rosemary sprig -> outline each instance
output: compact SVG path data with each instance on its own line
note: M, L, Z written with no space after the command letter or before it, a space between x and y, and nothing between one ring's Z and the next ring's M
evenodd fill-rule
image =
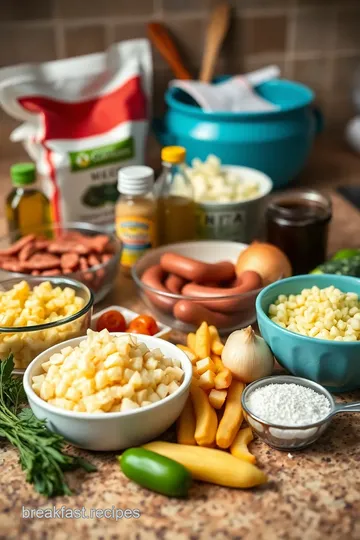
M59 495L70 495L71 491L66 482L64 472L80 467L89 472L94 472L97 468L82 458L62 453L65 442L62 436L48 430L44 421L36 418L30 408L22 408L26 402L26 398L21 379L12 376L14 365L13 358L11 354L7 359L0 362L0 435L8 440L19 451L19 461L22 468L26 473L26 480L34 485L35 490L48 497Z

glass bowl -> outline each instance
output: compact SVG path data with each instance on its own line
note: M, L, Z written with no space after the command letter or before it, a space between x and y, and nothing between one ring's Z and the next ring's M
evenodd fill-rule
M45 226L36 230L35 233L39 238L61 240L62 236L66 235L79 233L89 237L94 237L98 235L107 235L109 238L109 249L111 253L111 257L107 261L90 267L85 270L77 269L72 272L66 272L65 276L76 280L88 286L92 291L94 295L94 303L100 302L110 291L113 287L119 266L122 249L122 245L114 233L108 230L110 229L86 223L76 222L61 224L53 224ZM7 235L0 238L0 250L8 248L18 239L19 235L15 232ZM20 276L27 279L30 273L14 272L6 270L0 268L0 279L8 279L16 276ZM81 244L81 239L77 241Z
M84 300L84 306L77 313L59 320L47 323L32 326L12 327L0 326L0 360L5 359L11 352L14 356L15 370L15 374L23 374L26 368L37 355L55 344L61 343L71 338L84 335L87 329L91 327L91 321L93 302L93 295L90 289L84 284L71 279L60 277L40 277L26 276L26 279L22 278L15 278L0 282L0 292L4 292L10 290L15 285L25 280L29 285L31 289L44 282L50 282L53 287L59 287L62 289L68 287L75 290L75 294Z
M174 244L153 249L140 258L132 269L132 275L142 299L157 319L169 326L183 332L191 332L200 325L204 318L201 314L194 323L179 319L174 316L173 309L177 302L186 300L191 308L201 305L213 312L207 322L215 325L223 335L239 328L245 327L255 322L256 318L255 303L256 298L262 288L242 294L226 294L226 288L223 296L201 298L161 291L144 284L141 280L142 275L149 267L159 264L161 256L167 252L175 253L209 263L227 260L235 264L240 252L247 248L247 244L228 241L194 241Z

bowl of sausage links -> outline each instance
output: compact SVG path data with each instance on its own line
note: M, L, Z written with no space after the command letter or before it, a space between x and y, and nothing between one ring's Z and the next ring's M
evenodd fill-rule
M17 276L25 278L29 276L51 277L62 276L77 280L90 288L94 296L94 303L101 301L109 292L114 284L119 264L122 247L121 243L115 235L98 226L91 224L74 222L60 225L54 224L48 225L38 229L32 234L21 237L15 232L0 238L0 278L4 280Z
M234 242L218 240L214 241L199 241L178 243L151 250L138 260L132 270L132 275L143 300L157 318L165 324L182 331L190 332L204 321L217 327L221 333L226 333L253 323L256 319L255 302L257 296L264 286L286 276L291 275L291 267L285 255L277 248L269 244L255 242L250 245Z
M292 276L268 286L257 296L256 307L259 327L262 335L280 364L294 375L314 381L334 392L352 391L360 387L360 280L354 277L324 274Z

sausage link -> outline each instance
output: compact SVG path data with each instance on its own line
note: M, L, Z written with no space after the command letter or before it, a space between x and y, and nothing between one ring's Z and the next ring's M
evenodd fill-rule
M86 255L88 254L90 250L89 250L88 246L87 246L83 244L73 244L70 250L69 248L68 251L72 251L79 254L80 255Z
M251 294L244 297L239 296L259 289L262 285L262 281L261 277L257 272L249 270L241 273L237 279L237 286L228 288L211 287L190 283L183 287L182 292L185 296L204 298L201 305L219 312L230 313L249 308L248 296L252 296L249 300L251 305L254 301L254 298ZM223 297L229 295L229 298L223 298L216 300L216 297ZM212 296L215 300L209 300Z
M95 266L97 266L101 264L101 262L97 256L93 254L90 254L88 258L88 262L90 267Z
M46 251L50 243L50 240L44 239L36 239L35 242L35 247L37 251Z
M174 274L170 274L165 280L164 284L166 288L169 291L175 294L181 294L181 291L185 284L186 285L187 281L183 278Z
M109 253L106 253L102 255L101 258L102 263L105 263L109 261L113 258L113 255Z
M0 255L15 255L19 253L23 247L29 243L33 242L34 238L35 240L35 235L31 234L22 238L16 242L11 246L8 248L1 250L0 251Z
M193 281L197 283L219 282L233 279L236 277L234 265L230 262L227 261L211 264L203 262L173 253L166 253L162 255L160 262L161 266L166 272L173 273L190 281Z
M64 232L58 239L62 242L81 242L84 238L88 238L88 237L79 232L69 230L71 231Z
M45 276L54 276L61 275L62 271L61 273L60 269L50 269L48 270L42 271L40 275Z
M78 254L76 253L65 253L61 255L61 265L63 269L69 269L73 270L78 266L80 258Z
M80 257L80 261L79 262L81 271L82 270L87 270L89 267L88 261L86 257Z
M231 315L212 311L201 305L188 300L180 300L174 305L173 313L175 317L183 322L197 326L198 326L204 321L211 325L214 325L219 328L231 328L239 324L239 314L235 313Z
M3 261L1 264L1 268L4 270L11 272L15 272L20 273L26 272L26 270L23 264L17 261Z
M160 265L155 265L148 268L142 275L141 280L144 284L149 286L162 292L170 293L163 284L163 281L166 275ZM164 311L168 312L172 312L173 307L176 302L176 299L171 298L145 290L144 292L149 299L153 302L155 306Z
M48 254L34 254L29 260L22 263L24 268L30 270L46 270L60 267L60 258L54 255Z
M73 242L67 241L66 242L62 241L56 241L49 244L47 249L49 253L61 255L62 254L72 252L76 253L80 255L87 255L90 251L88 247L85 245Z
M32 242L28 242L21 250L18 254L18 258L19 262L23 262L28 260L37 250L33 241Z
M5 262L18 262L18 260L15 256L5 255L0 255L0 267Z
M101 254L105 252L108 246L109 242L109 237L105 235L96 235L98 236L88 238L87 243L87 244L90 249L91 250Z

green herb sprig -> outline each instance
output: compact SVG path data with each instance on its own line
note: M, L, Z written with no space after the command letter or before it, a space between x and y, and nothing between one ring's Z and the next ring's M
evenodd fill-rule
M22 468L26 473L27 482L32 483L37 492L48 497L60 495L70 495L71 491L66 482L64 472L80 467L89 472L96 471L96 467L82 458L63 453L65 441L62 436L48 430L44 420L40 420L35 417L30 408L23 408L26 398L21 379L11 376L15 365L11 354L6 360L0 362L0 436L5 438L19 451L19 461Z

